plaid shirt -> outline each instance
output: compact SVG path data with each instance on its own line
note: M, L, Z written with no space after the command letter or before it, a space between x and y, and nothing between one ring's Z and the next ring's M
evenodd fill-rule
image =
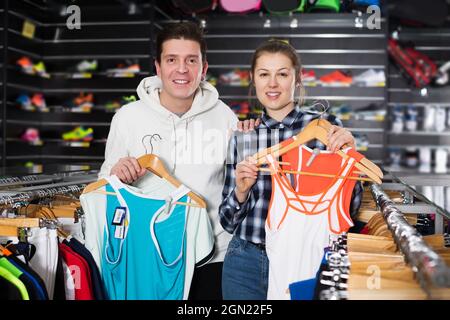
M298 105L280 123L265 114L262 115L261 124L251 132L245 133L236 131L232 137L229 145L226 168L226 179L222 194L223 200L219 208L220 222L224 229L230 233L236 235L240 238L254 243L265 244L265 224L271 193L272 184L270 172L259 172L257 180L250 191L245 203L239 203L235 195L236 178L235 174L236 164L242 161L247 157L289 138L301 131L310 121L318 118L319 114L315 112L302 110ZM358 181L353 192L350 213L352 217L357 213L362 199L362 184ZM341 121L332 115L324 114L323 118L336 125L342 126ZM306 145L313 149L317 147L321 149L325 149L324 145L317 140L313 140Z

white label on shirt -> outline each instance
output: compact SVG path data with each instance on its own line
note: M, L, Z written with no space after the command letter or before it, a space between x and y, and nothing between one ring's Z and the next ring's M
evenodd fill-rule
M125 227L123 226L116 226L115 233L115 235L114 235L116 239L124 239L124 235Z

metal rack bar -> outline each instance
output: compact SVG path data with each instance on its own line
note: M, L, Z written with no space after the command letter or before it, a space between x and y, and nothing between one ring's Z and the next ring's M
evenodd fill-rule
M439 298L439 291L445 288L450 288L450 269L445 262L423 239L419 232L409 224L401 211L397 208L395 203L386 195L379 185L371 184L370 189L373 197L380 208L386 222L393 235L394 240L405 257L406 262L411 265L417 276L420 285L430 298Z
M45 198L60 194L77 193L82 191L87 185L88 181L84 181L86 182L74 183L73 182L67 183L53 184L52 187L43 188L43 186L33 187L37 190L25 191L32 188L25 188L13 193L10 195L4 195L0 196L0 205L6 206L10 206L14 204L19 205L22 203L26 203L33 200ZM97 179L92 179L94 180L89 180L89 182L95 181Z

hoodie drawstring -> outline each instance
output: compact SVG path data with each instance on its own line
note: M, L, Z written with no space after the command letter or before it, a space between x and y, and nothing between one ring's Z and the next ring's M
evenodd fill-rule
M172 121L173 127L172 126L174 138L175 139L174 150L174 162L172 170L172 172L170 173L174 174L176 169L177 157L177 140L176 129L175 122L173 116L174 115L169 115L169 117Z

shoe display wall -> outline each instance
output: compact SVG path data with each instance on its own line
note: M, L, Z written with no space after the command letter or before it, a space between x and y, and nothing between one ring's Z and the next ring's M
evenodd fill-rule
M8 1L9 11L1 14L8 14L8 46L6 63L8 72L7 96L2 96L6 117L2 123L6 126L6 136L2 140L6 145L7 153L3 160L3 165L8 166L29 161L40 163L100 162L104 160L104 150L111 120L115 112L123 105L131 102L136 94L136 88L141 79L152 74L154 66L152 58L152 33L150 8L138 3L139 12L131 13L124 9L125 5L118 2L83 5L83 24L81 29L70 30L59 25L66 26L67 16L56 14L52 10L55 3L42 3L37 7L34 0L26 1ZM24 22L34 24L35 33L27 36L23 31ZM163 17L157 14L153 19Z
M358 14L351 10L363 10L376 1L341 1L341 6L331 9L333 1L320 1L313 5L304 3L303 9L280 13L269 12L265 6L244 15L227 12L219 6L194 16L186 14L163 1L155 1L158 8L151 16L149 6L142 6L139 1L135 13L122 2L86 6L89 13L81 30L58 29L57 25L46 25L47 20L61 24L65 23L65 16L53 16L46 9L53 4L43 4L38 11L29 0L10 1L9 24L8 45L12 48L7 50L8 85L4 99L6 135L4 140L11 155L11 163L29 156L50 161L84 159L102 161L109 125L114 112L129 101L125 98L135 94L136 86L142 78L154 74L154 40L159 27L168 21L168 16L174 19L192 19L204 25L208 50L208 71L206 79L218 89L221 99L233 109L241 120L259 117L263 111L256 99L249 72L253 50L269 36L291 43L298 51L302 60L302 86L296 93L296 100L303 93L304 107L311 107L315 101L326 100L331 107L328 111L336 115L357 139L360 151L379 164L389 162L388 146L401 148L403 166L407 147L420 149L428 146L432 152L432 165L437 147L450 145L450 99L448 78L450 56L442 41L433 36L434 29L424 33L420 27L399 27L394 23L381 22L381 29L369 29L364 24L364 11L361 25L357 20ZM411 42L408 55L420 64L420 58L426 56L437 66L435 79L431 79L427 87L415 88L388 58L387 45L390 37L402 45ZM68 147L61 135L77 127L92 128L95 132L88 151ZM28 126L38 128L44 146L33 148L23 147L17 139ZM22 28L26 19L37 22L34 36L24 36Z

